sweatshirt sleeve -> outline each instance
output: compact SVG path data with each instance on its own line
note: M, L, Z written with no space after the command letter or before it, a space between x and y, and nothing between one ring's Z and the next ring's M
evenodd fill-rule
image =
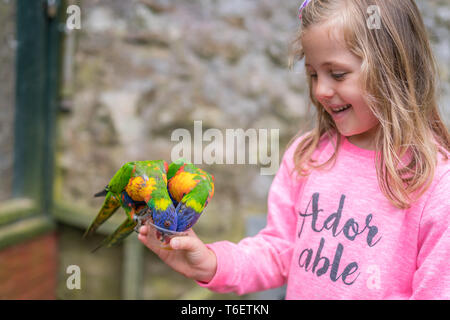
M450 300L450 269L448 265L450 257L450 171L447 171L435 186L430 196L425 205L420 225L419 239L418 244L417 269L414 276L413 285L412 299L428 300L433 299L446 300Z
M207 246L214 251L217 257L217 270L215 275L209 283L196 282L201 286L220 293L234 292L240 295L282 286L286 281L293 250L293 244L295 239L296 219L294 204L296 189L293 184L294 175L291 175L293 164L292 158L296 142L286 151L279 169L270 187L268 199L268 211L266 227L255 236L245 238L237 244L227 241L215 242Z

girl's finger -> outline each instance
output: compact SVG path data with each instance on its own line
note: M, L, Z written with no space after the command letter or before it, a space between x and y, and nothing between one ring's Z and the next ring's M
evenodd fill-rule
M142 242L145 245L147 245L147 236L144 234L142 234L141 231L138 235L138 240Z
M139 230L139 234L142 235L146 236L148 232L148 227L146 226L141 226Z

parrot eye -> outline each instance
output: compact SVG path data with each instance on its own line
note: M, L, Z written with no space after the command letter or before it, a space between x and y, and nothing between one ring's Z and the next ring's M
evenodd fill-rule
M167 228L169 228L171 225L171 221L167 220L164 222L164 226Z

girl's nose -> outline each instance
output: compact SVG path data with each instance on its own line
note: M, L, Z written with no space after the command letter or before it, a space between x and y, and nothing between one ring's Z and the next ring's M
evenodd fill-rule
M318 101L326 101L330 100L333 96L335 92L332 86L327 80L318 78L316 82L316 84L314 92L315 96Z

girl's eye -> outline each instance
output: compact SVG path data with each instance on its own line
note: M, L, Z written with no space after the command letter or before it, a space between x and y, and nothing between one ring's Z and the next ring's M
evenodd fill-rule
M317 74L310 74L309 76L312 78L317 78Z
M347 73L332 73L332 77L337 80L342 80L346 74Z

